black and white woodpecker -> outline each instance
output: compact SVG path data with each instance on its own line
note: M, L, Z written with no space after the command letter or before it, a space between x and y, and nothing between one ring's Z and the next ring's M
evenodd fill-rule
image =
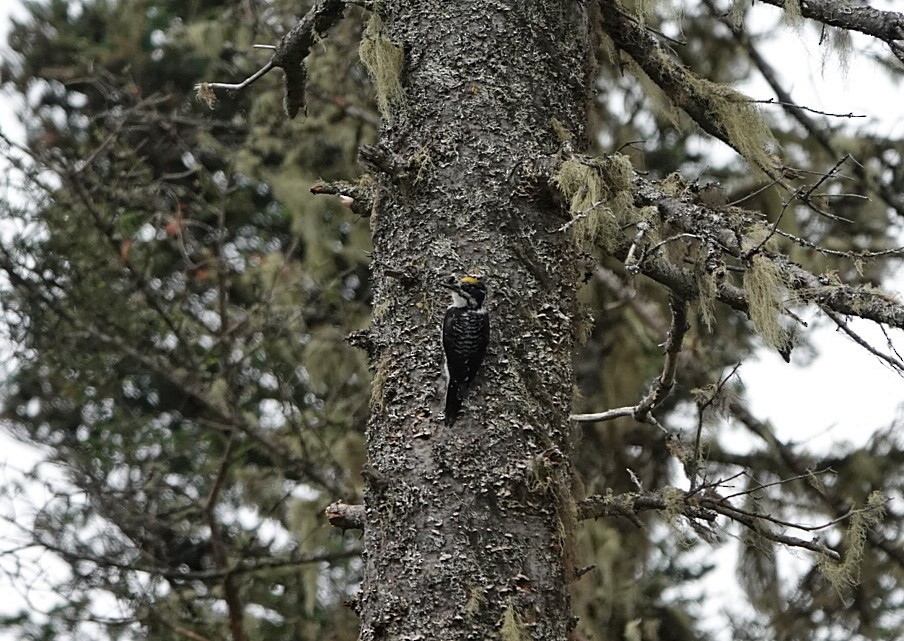
M489 341L489 315L484 303L487 291L486 286L475 276L465 276L455 283L442 285L451 290L453 302L446 311L443 324L442 339L445 357L445 372L447 380L447 389L445 405L445 420L447 425L452 425L458 414L468 388L474 379L484 358Z

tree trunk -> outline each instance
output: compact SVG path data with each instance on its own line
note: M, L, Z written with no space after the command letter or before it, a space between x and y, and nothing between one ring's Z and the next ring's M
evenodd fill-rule
M521 170L538 157L554 155L560 145L553 118L581 141L584 133L588 21L583 2L545 0L493 4L474 0L386 0L376 4L382 24L372 22L368 35L379 48L391 41L402 48L401 94L392 92L393 68L382 74L368 54L385 110L379 150L368 155L377 168L377 199L373 214L373 396L368 441L364 583L360 595L361 639L564 639L572 626L568 583L573 572L568 557L574 520L569 449L577 253L570 234L556 231L562 225L564 209L530 188ZM487 357L453 427L442 422L444 387L440 328L449 293L439 286L448 276L481 273L489 288L491 341Z

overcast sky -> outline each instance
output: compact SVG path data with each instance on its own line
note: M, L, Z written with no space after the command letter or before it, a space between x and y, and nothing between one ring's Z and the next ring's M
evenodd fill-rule
M888 426L900 414L904 391L904 380L818 316L810 308L801 315L817 329L808 332L814 338L820 356L800 367L800 355L795 353L789 366L774 352L763 350L759 360L747 362L739 369L756 416L771 420L783 440L802 442L815 451L828 451L840 442L864 443L875 429ZM762 52L782 73L784 85L799 104L828 112L866 114L871 131L884 136L904 138L904 95L867 55L857 54L880 46L865 37L857 37L848 72L842 75L838 58L824 55L817 31L808 27L795 32L789 30L781 44L762 48ZM723 562L710 591L709 607L715 626L721 627L716 613L727 604L736 605L740 596L733 575L734 551L728 545L716 554ZM16 442L0 431L0 482L4 482L13 469L27 469L41 457L35 449ZM21 139L21 126L16 122L8 96L0 96L0 131L14 139ZM8 577L0 573L0 612L11 612L23 603L7 583ZM853 327L877 348L886 345L886 337L870 322L854 322ZM0 0L0 43L4 46L9 13L22 11L17 1ZM740 88L757 100L773 97L764 82L755 80ZM758 27L766 30L775 24L779 11L759 4L756 9L763 22ZM886 290L904 300L904 271L898 270L899 275L886 283ZM724 428L738 442L737 451L742 451L748 442L744 431ZM904 353L904 339L899 331L892 334L899 353ZM14 507L21 515L22 506L0 505L0 514L9 514ZM0 641L13 640L12 636L0 630ZM875 7L892 7L890 2L874 2ZM899 223L898 236L904 240ZM33 499L40 501L40 492Z

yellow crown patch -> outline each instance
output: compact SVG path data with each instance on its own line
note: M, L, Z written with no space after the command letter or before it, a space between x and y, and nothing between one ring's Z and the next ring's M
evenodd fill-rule
M467 284L476 285L480 283L479 279L473 276L465 276L459 281L463 284Z

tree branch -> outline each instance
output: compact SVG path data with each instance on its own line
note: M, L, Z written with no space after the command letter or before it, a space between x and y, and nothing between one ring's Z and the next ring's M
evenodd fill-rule
M623 416L632 416L637 422L658 425L651 412L665 400L673 387L677 368L677 362L684 336L689 328L687 317L687 301L673 292L670 298L670 306L672 317L667 339L664 345L665 353L662 373L654 382L647 394L634 407L626 407L599 413L570 415L570 420L577 422L597 422L610 420Z
M703 0L710 11L729 30L736 41L746 52L751 61L769 85L779 100L778 104L804 128L809 136L814 140L833 158L841 155L827 134L827 129L819 124L804 111L812 111L796 104L790 93L783 88L779 81L778 74L760 53L749 36L733 24L730 19L720 14L713 0ZM887 184L869 173L861 163L853 163L853 172L859 180L872 186L883 200L897 211L899 216L904 216L904 198Z
M840 314L859 317L904 330L904 306L883 292L836 283L826 276L816 276L791 261L787 256L765 250L761 253L785 275L788 288L802 301L808 301ZM657 184L642 177L636 176L635 205L641 207L652 206L656 208L662 220L683 232L698 235L716 244L722 251L735 258L745 260L749 258L746 248L742 247L743 238L738 232L739 225L752 226L757 222L756 213L744 212L746 219L738 220L739 210L725 211L696 203L682 197L668 195ZM698 292L691 272L671 264L657 256L641 261L640 272L672 288L678 288L678 293L688 298L694 298ZM748 300L744 290L723 283L718 287L717 298L737 310L748 312ZM626 255L628 242L622 242L624 249L621 253Z
M880 10L867 6L854 6L842 0L798 0L800 15L827 25L872 36L886 43L895 57L904 63L904 13ZM786 10L787 0L761 0L766 3Z
M343 530L352 529L364 529L366 522L366 513L364 505L358 505L346 504L339 501L331 504L326 508L325 513L329 523L333 526Z
M794 452L792 447L778 439L769 425L753 416L746 406L737 401L732 401L729 406L730 413L752 433L761 438L786 469L800 476L812 476L811 466ZM852 513L852 506L846 498L839 495L826 486L812 483L804 483L803 487L826 507L836 519ZM896 542L885 537L874 529L869 529L866 534L867 541L874 547L881 550L898 566L904 568L904 551Z
M284 100L284 109L289 118L294 118L300 110L305 109L305 86L307 74L304 62L312 46L322 34L326 32L342 18L346 4L345 0L321 0L284 36L276 46L270 60L256 72L238 84L220 83L201 83L195 87L201 97L209 101L214 97L217 90L236 92L245 89L274 68L283 68L285 93Z
M735 522L756 532L765 538L783 545L805 549L820 554L837 561L841 560L840 554L826 546L817 539L807 540L785 534L768 527L768 517L756 515L734 507L726 500L710 489L704 494L685 492L671 486L654 492L641 492L616 495L595 495L578 502L578 516L580 520L609 516L623 516L635 520L638 513L649 510L656 510L680 514L691 520L697 519L715 523L718 514L724 516Z
M730 131L731 122L742 120L749 124L758 117L749 98L724 85L713 83L698 76L663 52L657 40L640 24L627 15L615 0L598 0L602 18L602 27L617 48L629 56L637 65L669 98L675 106L683 110L707 133L728 145L775 180L780 178L773 161L766 152L759 137L754 135L754 141L742 141L738 131Z

